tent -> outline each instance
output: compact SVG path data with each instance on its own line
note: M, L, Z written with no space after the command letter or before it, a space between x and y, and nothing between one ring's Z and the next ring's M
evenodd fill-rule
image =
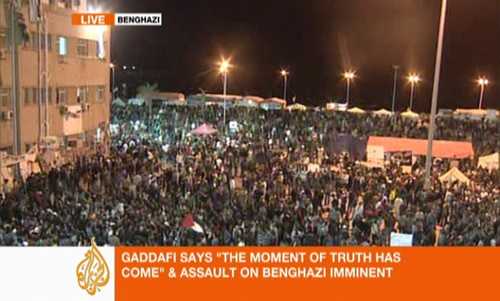
M385 109L379 109L381 110L374 111L373 114L379 116L389 116L393 115L393 113Z
M191 134L199 136L208 136L217 133L217 130L210 125L208 124L204 124L200 126L192 131Z
M306 111L307 109L307 107L301 104L297 103L292 105L291 105L287 107L288 110L293 111Z
M259 104L264 101L264 99L260 97L254 96L244 96L243 99L235 104L237 106L245 107L250 108L258 108Z
M439 179L442 183L449 182L456 182L456 181L467 184L470 184L470 179L461 172L458 168L455 167L440 177Z
M414 119L419 119L419 115L417 113L410 111L412 110L408 110L400 115L402 116L400 117Z
M277 98L270 98L265 100L259 104L261 108L265 109L266 110L279 110L285 108L287 104L286 100L281 99Z
M478 163L478 167L484 168L490 170L492 170L499 169L500 161L500 152L499 154L498 152L493 154L485 156L479 158Z
M355 108L352 108L346 111L350 112L348 113L357 114L364 114L367 112L357 107L353 107Z
M112 101L112 105L114 105L120 107L125 107L126 105L126 104L122 99L118 98L117 98Z

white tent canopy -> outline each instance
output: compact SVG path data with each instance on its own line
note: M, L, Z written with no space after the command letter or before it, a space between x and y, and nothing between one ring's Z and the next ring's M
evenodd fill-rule
M500 152L499 154L498 152L493 154L485 156L479 158L478 163L478 167L483 168L490 170L492 170L499 169L500 161Z
M381 109L373 112L374 115L383 116L389 116L393 115L393 113L385 109Z
M408 110L400 115L404 118L416 119L419 119L419 115L416 113L410 110Z
M440 177L439 180L444 183L446 182L450 182L450 183L458 181L459 182L467 184L470 184L470 179L461 172L458 168L455 167Z
M364 114L367 112L357 107L355 107L348 110L349 113L358 114Z
M293 111L303 111L307 110L307 107L301 104L297 103L292 105L291 105L287 107L288 110Z

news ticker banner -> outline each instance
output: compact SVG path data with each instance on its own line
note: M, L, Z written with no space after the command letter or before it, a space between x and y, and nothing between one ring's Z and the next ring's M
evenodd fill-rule
M183 300L310 300L314 298L341 300L365 299L370 300L438 299L447 300L492 300L498 297L498 272L500 268L500 248L225 248L186 248L98 247L94 244L87 248L54 247L50 248L0 248L0 295L2 300L116 300L120 301L145 300L152 301L179 298Z
M72 25L95 26L162 26L162 13L73 13L72 16Z

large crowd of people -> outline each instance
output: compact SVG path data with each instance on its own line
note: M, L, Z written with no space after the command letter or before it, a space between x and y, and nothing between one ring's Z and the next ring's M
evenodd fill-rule
M500 171L478 168L473 159L459 162L460 168L472 182L440 182L439 176L450 169L451 162L439 159L434 162L431 190L424 189L423 165L420 157L408 172L397 162L388 163L383 169L364 165L345 154L332 154L325 151L325 139L333 133L347 133L357 137L373 135L399 137L426 138L428 118L412 119L309 110L304 112L272 111L244 108L227 109L225 125L222 108L214 106L193 107L173 106L150 109L143 107L114 108L112 119L112 140L109 153L81 157L74 162L32 175L16 190L3 194L0 200L0 245L27 246L65 246L88 245L93 237L99 245L248 246L313 246L389 245L391 232L413 234L413 246L500 246ZM436 139L472 141L477 155L500 151L500 123L496 121L477 121L442 118L437 120ZM211 124L220 131L215 135L197 136L190 132L203 123ZM185 222L187 217L201 226L194 231Z

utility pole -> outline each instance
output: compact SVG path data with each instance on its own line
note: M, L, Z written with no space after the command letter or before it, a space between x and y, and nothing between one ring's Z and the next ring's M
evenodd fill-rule
M434 133L435 121L437 110L437 104L439 92L439 85L441 69L442 55L444 35L446 16L447 4L447 0L442 0L441 14L440 19L439 32L434 77L434 83L432 97L431 114L430 119L430 123L428 131L428 141L426 162L425 169L425 190L430 190L431 186L431 173L433 157L432 153L433 145Z
M10 17L11 59L11 72L12 76L11 81L11 91L12 111L14 116L13 121L13 155L18 156L22 153L21 140L21 111L19 97L19 63L17 39L18 35L17 10L19 3L15 0L11 0L10 5ZM21 176L19 164L17 162L15 169L15 178L19 180Z
M49 90L49 58L48 47L49 43L48 38L48 21L46 16L44 12L42 12L42 16L44 24L44 29L45 47L44 52L45 56L44 69L45 69L43 73L44 77L45 97L45 110L44 131L44 137L49 136L49 95L50 97Z
M395 65L393 66L394 70L394 80L393 89L392 106L392 113L396 112L395 111L395 104L396 100L397 86L398 73L399 67L398 65Z
M42 117L42 78L43 77L42 70L42 42L41 44L42 39L41 26L40 22L41 22L40 18L36 18L36 26L37 30L36 34L37 38L36 37L37 57L37 94L36 99L37 97L38 120L38 132L37 143L39 146L41 142L42 132L42 122L43 124Z

